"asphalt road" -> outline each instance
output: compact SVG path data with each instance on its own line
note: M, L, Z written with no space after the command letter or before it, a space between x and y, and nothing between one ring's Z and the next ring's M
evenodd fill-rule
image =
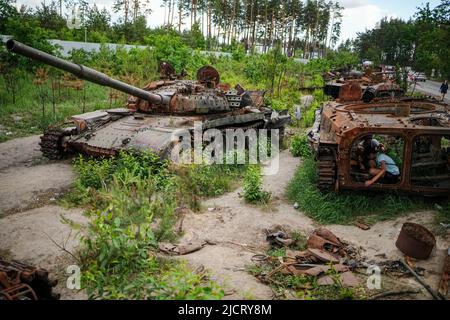
M440 88L441 84L442 83L434 81L428 80L425 82L417 82L416 88L415 90L423 93L427 95L431 95L439 97L441 96L440 92ZM445 99L445 102L450 104L450 92L448 92ZM412 86L410 90L412 90Z

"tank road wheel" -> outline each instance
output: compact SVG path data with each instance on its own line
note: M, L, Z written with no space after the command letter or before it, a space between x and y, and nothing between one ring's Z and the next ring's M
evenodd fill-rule
M334 154L331 150L327 148L324 150L320 147L317 164L318 172L318 188L322 191L337 191L337 178L336 159Z
M44 132L44 134L40 137L41 141L40 143L41 149L42 154L46 157L53 160L60 159L64 156L65 153L62 144L62 139L68 132L61 128L47 128Z

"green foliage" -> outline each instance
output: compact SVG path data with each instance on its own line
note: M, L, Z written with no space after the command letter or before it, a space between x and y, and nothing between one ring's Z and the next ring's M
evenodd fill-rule
M429 76L433 68L445 78L450 78L450 68L448 62L448 57L450 53L448 44L450 40L450 29L448 23L450 16L450 12L448 4L448 0L442 0L440 4L431 9L429 2L422 7L419 7L413 19L406 21L399 19L390 19L384 18L379 23L379 27L359 34L355 42L355 47L361 58L369 59L379 63L412 67L417 71L426 72Z
M271 194L267 192L262 190L262 182L261 167L258 165L249 165L244 176L243 187L243 195L245 200L250 203L254 203L265 204L269 202Z
M207 196L207 197L220 195L230 191L235 186L235 182L242 177L242 175L245 170L245 165L229 165L225 164L205 165L197 165L193 164L188 166L184 176L186 182L189 186L194 194L201 196Z
M446 202L448 203L445 203L439 208L437 217L438 223L450 224L450 202Z
M358 56L354 52L346 50L339 50L337 51L332 51L328 52L328 54L326 58L331 62L331 68L333 69L337 69L349 66L353 66L354 67L358 65L359 61Z
M291 143L290 150L293 156L296 157L303 157L301 158L307 157L311 155L311 149L309 141L305 133L297 135L292 139Z
M155 153L147 152L138 154L121 152L116 158L98 160L79 158L75 160L75 168L78 173L75 190L70 194L69 199L81 199L90 204L91 221L83 238L79 256L82 267L82 284L91 298L100 299L217 299L223 297L223 291L214 283L194 274L183 265L178 263L156 259L155 250L158 241L166 240L173 241L176 236L172 228L176 220L174 212L178 202L177 195L177 182L166 161L161 161Z
M317 188L317 181L316 164L313 158L310 157L305 159L290 183L288 187L288 196L290 200L298 203L300 208L304 213L322 223L349 223L361 216L367 216L366 221L371 220L384 220L396 215L421 209L428 207L422 198L411 197L393 192L386 193L362 192L321 193Z
M151 35L146 38L146 43L154 47L153 55L157 61L167 61L179 72L186 68L190 59L191 51L188 46L184 43L182 38L174 32L160 35Z
M199 22L195 22L190 30L183 33L184 42L190 47L194 49L201 49L201 50L205 49L206 43L205 39L201 31Z

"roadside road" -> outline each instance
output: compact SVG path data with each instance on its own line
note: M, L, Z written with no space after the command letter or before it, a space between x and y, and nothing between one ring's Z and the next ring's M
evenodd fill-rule
M428 80L424 82L417 82L417 84L415 90L428 95L432 95L438 97L440 97L440 88L441 84L442 83L434 81ZM450 104L450 93L448 93L444 101L449 104Z

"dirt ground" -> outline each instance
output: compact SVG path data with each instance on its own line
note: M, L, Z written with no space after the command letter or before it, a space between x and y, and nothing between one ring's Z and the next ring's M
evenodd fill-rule
M66 209L55 204L55 200L67 190L73 181L74 176L70 161L49 162L40 155L37 135L13 140L0 144L0 238L0 255L22 260L48 269L59 281L56 292L61 293L61 299L85 299L86 294L65 289L66 269L74 261L62 248L73 253L79 242L79 227L88 221L80 209ZM274 296L271 289L246 272L246 267L252 263L251 259L254 254L266 252L267 247L264 230L281 227L287 230L297 230L307 235L318 226L315 222L294 208L284 195L287 186L300 162L286 151L281 153L281 166L278 174L264 178L264 189L272 193L272 203L264 207L247 205L240 197L241 188L220 197L204 200L202 213L189 212L184 216L182 227L184 234L182 241L195 239L208 240L217 244L207 246L196 252L180 257L195 267L202 265L211 272L213 278L225 287L227 294L225 298L270 299ZM445 249L449 247L448 235L437 229L434 220L434 213L429 211L412 213L391 221L377 223L367 232L352 226L332 225L327 227L342 239L364 248L367 260L380 261L403 257L394 244L403 221L412 221L424 224L437 234L437 245L429 260L416 263L427 270L424 278L433 288L437 287L442 266ZM403 298L431 298L412 278L401 280L401 285L422 289L420 294ZM392 286L391 282L386 281L386 287Z
M54 204L57 198L61 195L71 186L74 176L70 161L50 162L43 158L39 150L39 136L33 136L13 140L0 144L0 219L0 255L13 259L22 260L46 269L59 281L55 291L61 294L61 299L74 299L85 298L85 294L66 289L66 278L65 271L68 266L74 263L72 257L61 248L73 253L79 242L79 226L87 222L87 218L83 216L81 209L66 209Z
M225 297L230 299L239 298L272 299L272 290L245 271L246 267L252 264L251 257L257 253L264 253L268 248L265 239L265 230L280 227L292 231L297 230L308 236L318 225L293 207L285 198L285 189L292 178L300 162L299 158L293 158L288 151L283 151L281 155L279 172L274 176L267 176L264 180L264 189L271 192L274 200L268 207L258 207L246 204L239 196L241 189L204 202L204 209L202 213L188 213L183 221L184 241L198 239L211 241L217 245L209 245L198 251L182 257L194 265L203 265L213 273L215 278L226 287L231 294ZM368 262L378 262L403 258L402 254L394 245L403 222L410 221L422 224L431 230L438 229L433 211L411 213L393 220L377 223L370 230L364 231L354 226L334 225L326 226L341 239L363 248L363 255ZM442 236L437 236L437 245L430 258L425 261L417 262L415 265L426 269L424 280L437 289L443 264L443 259L450 242ZM385 288L396 288L411 287L422 291L418 294L409 298L427 299L432 298L411 278L399 280L385 279Z

